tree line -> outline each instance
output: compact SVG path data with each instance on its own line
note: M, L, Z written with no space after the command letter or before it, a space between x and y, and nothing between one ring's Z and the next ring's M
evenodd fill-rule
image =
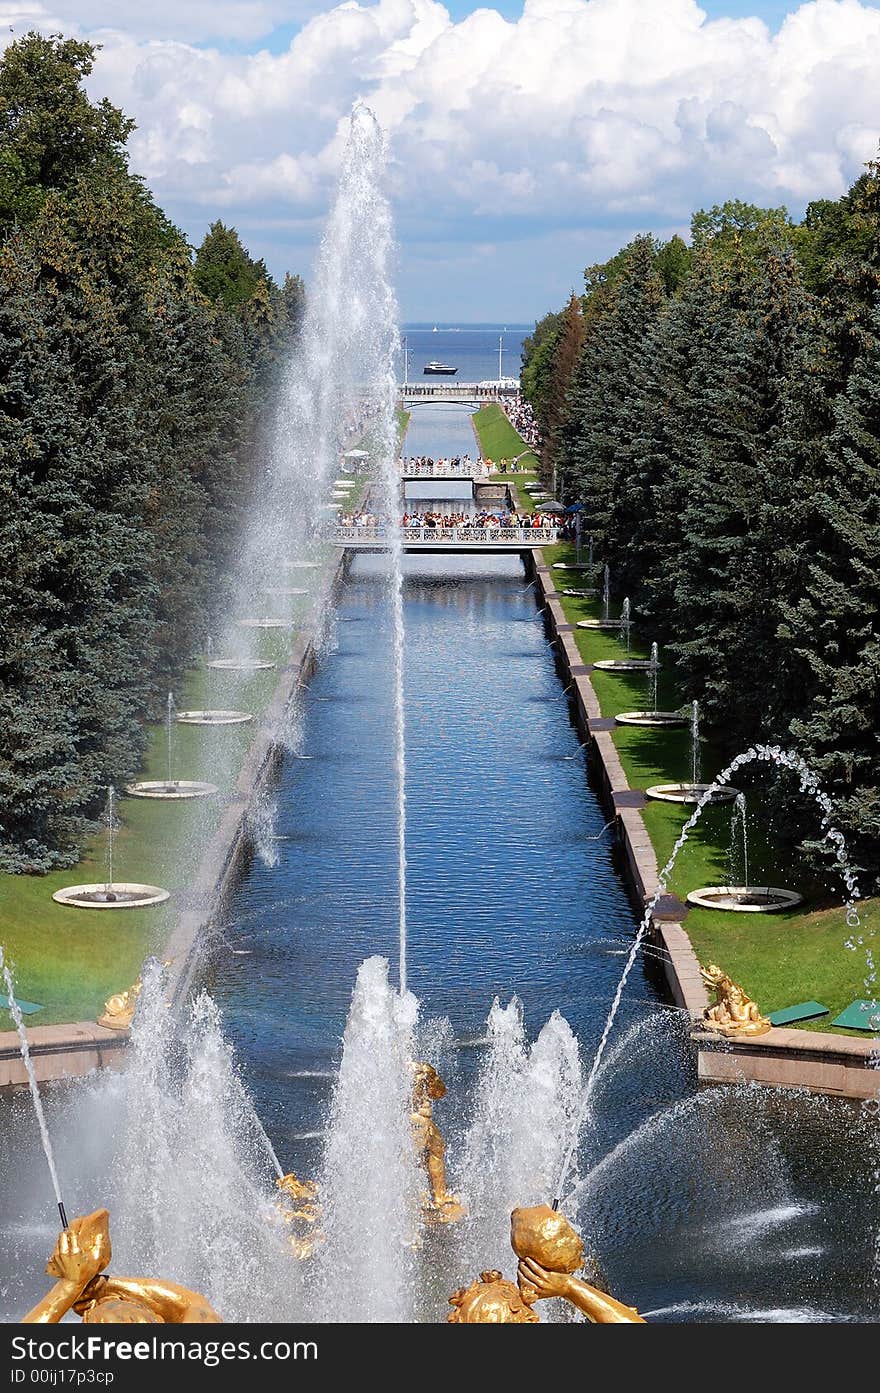
M253 485L267 407L300 321L305 293L299 276L276 286L262 261L251 259L234 229L215 221L196 254L129 168L125 144L135 124L107 100L91 102L82 86L95 61L94 45L32 32L6 49L0 67L0 869L31 872L74 863L110 784L133 778L144 752L150 721L228 603L231 565Z
M607 263L587 268L585 291L539 322L524 348L523 387L541 424L545 470L555 469L557 491L566 503L581 502L584 534L592 534L596 561L610 566L617 597L630 596L642 636L660 641L686 700L697 699L721 753L733 754L757 740L781 743L802 753L831 797L854 860L876 889L880 872L880 641L880 164L873 162L840 199L813 201L797 223L785 211L732 202L694 215L690 242L638 236ZM777 829L806 847L818 868L829 864L815 823L783 779L775 791Z

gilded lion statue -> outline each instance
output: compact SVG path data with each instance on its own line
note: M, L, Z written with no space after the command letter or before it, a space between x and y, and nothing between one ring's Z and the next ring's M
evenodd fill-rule
M703 1023L706 1028L727 1036L738 1035L762 1035L771 1029L771 1021L762 1015L756 1003L716 963L700 969L704 983L715 992L716 1002L704 1010Z

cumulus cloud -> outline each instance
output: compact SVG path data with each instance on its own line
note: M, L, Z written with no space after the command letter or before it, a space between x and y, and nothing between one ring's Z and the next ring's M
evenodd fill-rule
M527 0L516 21L485 7L456 22L438 0L351 0L308 18L283 51L231 52L210 38L255 38L297 16L296 5L278 0L224 0L175 6L163 1L140 18L134 4L79 0L74 13L80 33L114 16L90 85L95 95L108 95L137 119L131 159L169 211L190 226L218 212L242 226L305 227L324 210L336 174L347 112L356 98L370 102L388 132L399 223L404 240L434 244L447 238L489 245L564 229L685 226L692 208L731 196L801 206L809 197L839 195L877 148L880 129L875 77L880 69L880 11L857 0L812 0L789 15L775 35L757 18L709 19L693 0ZM0 1L0 32L32 26L73 28L74 7L56 0L52 12L21 0L7 12Z

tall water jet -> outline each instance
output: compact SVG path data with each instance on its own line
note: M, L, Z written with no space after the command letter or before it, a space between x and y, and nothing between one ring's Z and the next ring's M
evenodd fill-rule
M16 998L12 975L0 943L0 974L5 985L9 1010L12 1016L19 1039L20 1050L27 1075L30 1093L39 1128L42 1144L63 1228L68 1225L53 1151L34 1069L30 1054L28 1039L21 1011Z
M699 725L699 708L697 700L693 700L691 716L691 765L692 784L695 789L699 785L701 776L701 755Z
M174 1278L203 1292L226 1320L302 1319L302 1279L273 1204L273 1180L278 1164L248 1095L236 1073L232 1049L222 1036L218 1008L204 992L195 999L188 1020L178 1023L167 1008L163 968L153 959L144 967L126 1071L100 1081L104 1115L112 1118L112 1134L120 1143L112 1161L106 1192L97 1197L110 1208L114 1252L120 1268Z
M395 639L392 665L398 858L398 903L401 992L406 988L405 737L403 701L403 618L395 363L398 346L398 311L390 279L394 248L390 207L383 191L387 154L383 134L371 110L359 103L353 109L337 194L318 251L299 340L286 377L267 470L241 561L241 603L256 590L276 587L286 568L303 569L335 531L338 519L325 507L344 452L362 442L369 458L375 511L382 513L390 556L389 593Z
M631 645L631 603L629 597L625 597L623 602L621 614L621 630L624 641L626 654L629 654Z
M526 1040L521 1003L515 996L505 1009L495 999L487 1021L488 1049L483 1061L471 1109L473 1120L465 1139L456 1178L469 1212L457 1235L462 1273L481 1268L507 1268L510 1261L509 1224L512 1207L547 1202L552 1194L569 1135L577 1114L582 1082L577 1040L564 1018L555 1011L530 1047Z
M603 581L603 619L607 622L610 617L610 566L606 563L604 568Z
M652 713L656 713L658 709L658 681L660 665L659 660L659 648L656 641L651 644L649 667L649 708Z
M749 872L747 806L745 794L740 791L735 798L731 819L731 840L729 853L730 871L730 884L734 886L739 885L746 887L750 885Z
M325 1242L313 1254L315 1299L320 1318L333 1321L406 1321L412 1319L416 1297L414 1248L419 1241L419 1197L425 1181L417 1164L410 1123L412 1084L413 1035L418 1007L412 995L400 996L389 985L387 960L374 956L360 965L343 1041L343 1053L332 1101L319 1189Z

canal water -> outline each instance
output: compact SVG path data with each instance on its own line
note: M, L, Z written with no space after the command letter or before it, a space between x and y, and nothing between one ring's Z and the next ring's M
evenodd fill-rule
M521 562L509 557L409 556L405 581L409 979L450 1091L435 1113L446 1134L454 1182L493 999L519 998L530 1038L558 1010L574 1028L586 1065L593 1056L634 930L634 915L615 866L611 828L591 788L555 662ZM683 1014L671 1007L648 960L631 976L578 1152L582 1187L570 1212L596 1252L615 1292L659 1320L866 1320L877 1311L874 1275L876 1117L854 1103L745 1088L698 1089ZM235 900L225 932L230 951L215 963L211 983L245 1078L283 1165L306 1175L317 1172L332 1083L357 967L366 956L382 953L396 976L397 941L395 800L389 651L391 638L381 558L357 558L339 608L335 646L308 689L303 758L286 761L277 790L278 865L255 864ZM452 454L448 436L424 422L409 453Z

